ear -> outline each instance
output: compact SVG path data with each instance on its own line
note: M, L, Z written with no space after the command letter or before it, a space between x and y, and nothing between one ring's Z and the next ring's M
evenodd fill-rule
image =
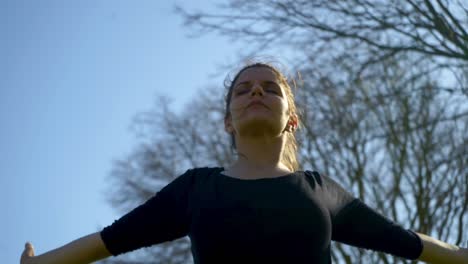
M289 119L288 122L287 128L288 127L290 132L291 132L297 129L298 125L298 118L296 114L291 114Z
M230 134L233 134L234 133L234 129L232 125L231 117L232 116L228 115L229 116L224 119L225 129L225 131Z

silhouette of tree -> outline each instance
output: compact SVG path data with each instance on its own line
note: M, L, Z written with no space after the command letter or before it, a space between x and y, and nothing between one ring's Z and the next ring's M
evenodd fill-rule
M340 1L318 0L301 1L291 0L262 0L258 1L240 0L229 0L222 4L217 5L215 10L210 12L188 10L176 5L175 11L184 19L184 24L189 27L192 36L199 36L213 32L245 44L244 51L250 51L247 55L268 49L274 49L278 52L292 54L297 66L312 64L328 68L337 61L347 60L353 65L355 77L361 77L362 72L374 65L403 53L410 53L415 63L423 60L432 65L428 73L441 73L450 74L456 80L453 85L438 88L468 95L468 89L466 85L468 56L468 9L464 1L430 0L408 0L390 1L368 0L350 0Z

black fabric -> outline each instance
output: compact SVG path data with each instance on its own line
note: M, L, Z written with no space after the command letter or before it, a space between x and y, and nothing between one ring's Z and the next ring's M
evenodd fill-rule
M248 180L238 179L221 174L223 167L209 168L205 167L188 170L163 188L147 201L102 230L101 236L109 252L114 256L137 249L176 239L189 235L191 242L194 262L202 264L213 263L331 263L330 244L332 240L368 249L382 251L407 259L417 259L422 251L422 242L416 234L399 226L373 210L345 190L337 183L328 177L312 171L300 171L279 177Z

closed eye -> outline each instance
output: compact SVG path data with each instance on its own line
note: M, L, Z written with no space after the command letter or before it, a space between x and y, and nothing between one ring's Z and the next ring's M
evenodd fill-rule
M270 92L272 92L278 95L281 95L280 89L281 89L277 83L270 81L265 81L264 87L266 87L266 89Z
M271 93L273 93L279 96L282 96L281 89L279 85L275 82L271 81L264 81L263 83L262 81L262 86L265 91ZM237 96L238 95L244 94L250 91L251 87L251 82L246 81L239 84L234 88L234 92Z
M272 89L268 89L268 92L273 92L271 93L279 94L276 90Z
M249 90L246 89L236 92L236 95L238 95L246 93L246 92Z

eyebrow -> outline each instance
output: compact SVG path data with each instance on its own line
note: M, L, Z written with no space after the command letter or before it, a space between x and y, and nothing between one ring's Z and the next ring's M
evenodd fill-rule
M268 80L265 80L261 81L261 83L265 83L274 84L278 86L278 87L280 86L277 82ZM252 82L253 81L244 81L239 83L234 87L237 87L244 84L248 84Z

